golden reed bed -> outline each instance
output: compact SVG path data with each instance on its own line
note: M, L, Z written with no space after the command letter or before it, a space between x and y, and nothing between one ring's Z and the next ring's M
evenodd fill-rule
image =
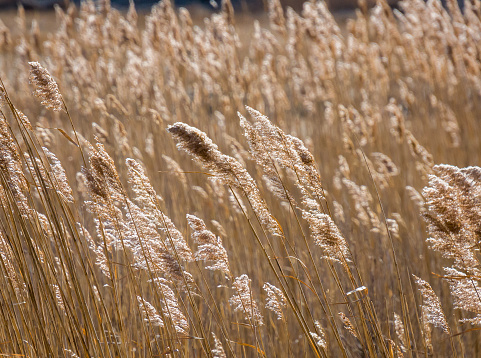
M196 26L189 13L164 0L140 18L133 6L124 14L110 7L109 2L83 2L80 8L57 9L52 31L42 29L19 8L13 27L0 23L1 124L0 135L0 356L21 357L474 357L479 354L481 314L479 247L481 228L480 116L481 112L481 3L468 1L463 13L452 0L443 8L438 1L405 0L393 11L384 0L372 8L363 5L342 28L321 0L306 2L300 14L269 0L268 22L236 16L228 0Z

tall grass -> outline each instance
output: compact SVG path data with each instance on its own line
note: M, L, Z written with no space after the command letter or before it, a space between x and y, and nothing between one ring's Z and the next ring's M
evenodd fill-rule
M444 10L439 1L406 0L394 11L382 0L370 10L364 5L342 26L321 1L306 2L301 13L282 8L278 0L269 0L269 22L235 16L229 0L202 23L164 0L140 16L133 6L124 14L110 7L109 2L83 2L79 8L56 9L56 32L44 32L35 21L29 24L21 7L13 30L0 23L1 110L0 115L0 355L38 357L301 357L375 357L478 356L481 301L479 262L481 162L478 117L481 113L481 3L467 1L463 14L452 0Z

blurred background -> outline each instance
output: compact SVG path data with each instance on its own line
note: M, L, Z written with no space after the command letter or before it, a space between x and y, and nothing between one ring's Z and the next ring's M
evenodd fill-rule
M49 9L55 4L68 5L68 1L62 0L0 0L0 8L10 8L15 7L20 4L27 8L42 9ZM265 8L267 0L231 0L236 10L253 11L261 11ZM220 6L221 0L177 0L171 2L178 6L184 6L203 7L212 9ZM354 8L357 4L359 0L327 0L330 10L349 10ZM304 1L300 0L280 0L284 6L289 6L297 10L301 8ZM136 0L134 2L137 8L144 8L149 7L159 1L151 0ZM129 0L111 0L113 6L120 7L127 7L129 4ZM399 1L395 0L387 0L392 5ZM376 0L367 0L367 3L374 4ZM81 1L73 1L78 3Z

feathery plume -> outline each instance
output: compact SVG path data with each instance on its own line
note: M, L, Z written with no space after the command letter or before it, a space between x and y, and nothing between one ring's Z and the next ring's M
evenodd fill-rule
M281 34L286 35L286 22L282 6L279 0L268 0L268 12L270 23L271 28L275 31L279 32Z
M235 24L234 9L233 4L232 6L231 0L221 0L221 10L224 15L225 16L228 23L228 24L233 26Z
M395 332L397 337L400 342L399 348L400 348L402 352L406 352L406 343L405 330L403 322L401 316L396 313L394 313L394 326Z
M434 160L432 154L423 146L419 142L414 136L411 132L407 132L406 138L408 145L408 147L412 155L416 160L416 166L419 171L424 175L432 173L432 169L434 165Z
M71 203L74 201L72 188L71 188L66 175L65 170L63 166L56 156L56 155L49 151L46 147L42 147L43 150L46 156L49 160L52 171L55 178L55 185L57 190L62 196L66 201Z
M94 122L92 124L92 129L94 134L96 138L104 144L108 143L109 141L109 132L103 128L98 124Z
M399 226L398 222L394 219L389 218L385 220L388 227L389 231L395 238L399 239L400 237Z
M212 232L208 230L203 220L193 215L187 214L187 221L192 230L192 239L199 245L197 250L194 254L195 260L214 261L214 265L206 267L206 269L213 270L220 270L227 277L231 277L232 275L229 268L228 255L222 243L222 239L220 237L216 237Z
M340 318L343 323L345 329L349 331L355 338L359 339L358 335L355 328L352 324L348 317L342 312L339 312L338 314Z
M48 120L44 117L42 116L38 118L37 124L35 128L35 133L41 145L47 147L51 147L55 142L55 137L52 132L48 127Z
M376 152L372 153L371 154L371 158L372 157L376 166L376 171L380 173L389 177L398 175L400 172L396 165L393 162L388 156L382 153Z
M405 123L405 119L403 114L402 109L397 103L395 99L391 98L388 105L386 106L386 110L390 117L390 123L391 127L390 129L391 133L397 140L400 144L405 138L406 132Z
M220 341L214 333L212 331L212 335L214 340L214 349L212 349L212 353L214 358L226 358L226 354L222 345Z
M184 172L180 166L175 160L168 156L163 154L162 157L163 158L167 165L168 170L181 182L184 187L187 187L187 180L186 176Z
M141 208L129 200L127 200L125 205L126 219L122 221L123 229L123 241L124 245L131 249L135 259L135 266L147 271L151 271L158 274L163 274L174 280L184 288L189 287L192 282L190 274L184 271L180 263L176 259L192 261L192 254L189 248L178 245L179 241L174 237L164 241L160 236L157 230L157 223L151 219ZM170 232L173 233L176 227L168 219L171 225ZM179 236L182 233L178 232Z
M472 274L479 274L479 262L475 248L478 243L478 234L481 230L481 213L478 203L479 193L481 189L481 167L470 167L461 169L455 166L447 165L437 165L433 168L435 175L429 175L429 185L424 188L423 195L426 199L427 212L422 213L428 227L428 231L431 237L427 240L431 245L433 249L439 252L445 257L454 259L454 266L461 269L466 270Z
M278 196L285 200L293 200L282 184L281 179L274 163L278 163L282 167L292 170L295 174L295 185L300 189L302 196L303 204L308 207L318 206L314 200L324 198L324 191L321 182L319 173L316 167L314 157L299 138L290 135L286 135L280 128L275 125L264 115L250 107L246 106L247 111L255 121L252 125L239 112L240 124L244 131L249 144L250 150L257 163L261 166L266 174L266 176L277 189Z
M162 212L158 207L158 202L162 199L156 193L144 171L141 165L133 159L129 158L126 161L129 174L129 181L136 196L135 198L143 208L136 210L143 222L155 231L155 226L167 235L166 244L170 251L171 255L175 256L177 254L182 259L188 261L192 261L193 257L192 253L181 232L176 227L169 217Z
M222 237L227 237L227 234L224 228L219 222L215 220L211 220L211 224L216 228L218 234Z
M163 200L156 192L152 185L143 168L136 160L131 158L127 158L126 163L128 170L128 176L131 187L137 197L134 199L143 205L150 210L155 210L157 207L157 202Z
M112 279L110 272L110 267L109 269L107 258L103 248L97 245L90 234L87 230L81 223L77 223L79 233L82 235L88 244L90 249L95 253L96 257L96 261L95 263L99 268L104 275L110 279Z
M24 113L17 109L15 109L15 110L18 115L18 117L23 125L24 125L26 129L33 131L34 130L32 125L30 121L26 115Z
M325 349L327 349L327 344L325 334L325 332L321 325L319 321L315 320L314 323L316 328L316 332L309 332L312 337L315 341L315 344L319 347Z
M274 312L277 316L278 320L284 319L284 317L282 309L287 306L287 300L284 294L281 290L270 283L266 282L263 287L267 294L265 307L270 310Z
M229 300L230 305L234 307L234 312L240 311L244 313L245 319L250 321L251 325L256 326L261 326L264 324L262 315L259 310L256 302L253 298L250 283L251 285L251 279L245 274L244 274L234 279L233 286L237 294L231 297Z
M246 195L253 209L260 220L270 233L276 236L283 236L282 229L277 221L268 210L267 205L262 197L254 180L247 171L238 161L231 157L221 153L218 148L205 133L184 123L178 122L168 127L168 131L178 140L177 147L191 155L195 158L205 167L212 171L223 183L239 189Z
M329 260L344 262L348 261L349 253L346 241L337 226L329 216L318 211L303 211L302 214L303 218L308 222L314 242L325 252L323 257Z
M0 170L5 178L5 186L0 193L2 200L6 200L4 190L9 190L15 202L15 203L23 216L28 216L30 212L30 208L25 193L28 187L26 179L23 170L20 154L16 145L16 142L9 131L9 126L3 114L0 111Z
M406 191L411 201L417 206L421 213L422 213L426 210L425 207L425 202L423 197L416 189L411 186L406 186Z
M177 333L188 334L189 324L185 316L180 309L179 303L177 298L174 292L168 285L169 281L163 278L154 278L153 281L161 292L161 298L162 310L164 317L169 317Z
M37 190L41 190L45 186L46 189L51 189L51 184L47 174L47 172L41 159L39 158L35 158L35 163L33 162L31 157L30 157L29 153L24 153L25 162L29 171L33 178Z
M152 158L154 158L155 155L154 140L152 133L149 133L145 139L145 152Z
M348 163L345 157L341 155L338 156L339 166L339 170L341 174L342 174L344 178L349 179L350 177L350 168Z
M335 201L333 201L333 212L334 218L343 223L344 223L346 219L345 218L343 206L339 202Z
M84 174L86 177L90 193L108 200L115 200L122 202L124 197L122 185L114 161L107 152L103 144L99 142L97 142L95 147L90 145L89 161L90 167L88 170L84 168Z
M138 300L140 310L144 318L144 321L154 326L164 327L164 322L161 317L158 313L154 306L140 296L137 296L137 302Z
M442 329L446 334L450 334L450 330L443 311L441 305L440 301L429 283L425 281L414 275L413 276L415 279L423 298L422 309L422 316L424 321Z
M21 282L15 268L13 251L5 237L5 234L0 229L0 247L1 263L4 268L7 277L14 290L15 294L19 297L22 293L25 288L25 284Z
M202 187L198 186L191 186L192 191L200 196L203 200L207 200L209 199L209 195Z
M477 279L471 278L464 273L453 268L444 268L447 274L446 280L448 281L450 288L450 292L454 299L454 308L470 311L477 315L473 318L466 318L461 320L461 322L468 322L474 325L481 325L481 288Z
M61 111L63 108L63 100L56 82L46 69L41 66L39 62L29 62L30 68L30 82L35 88L34 95L41 99L41 104L47 108L56 111Z

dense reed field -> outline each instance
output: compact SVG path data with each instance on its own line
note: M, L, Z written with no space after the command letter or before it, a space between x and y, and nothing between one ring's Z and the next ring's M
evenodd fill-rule
M362 5L353 18L340 26L322 1L305 2L301 14L281 7L278 0L269 0L268 22L235 16L229 0L201 22L165 0L141 16L132 7L124 14L104 3L83 2L80 8L57 9L52 31L41 30L20 7L13 27L0 23L0 289L0 356L20 357L471 357L480 356L481 301L479 247L481 236L481 78L481 2L468 2L462 13L453 0L444 9L439 1L406 0L394 11L382 0L372 9Z

